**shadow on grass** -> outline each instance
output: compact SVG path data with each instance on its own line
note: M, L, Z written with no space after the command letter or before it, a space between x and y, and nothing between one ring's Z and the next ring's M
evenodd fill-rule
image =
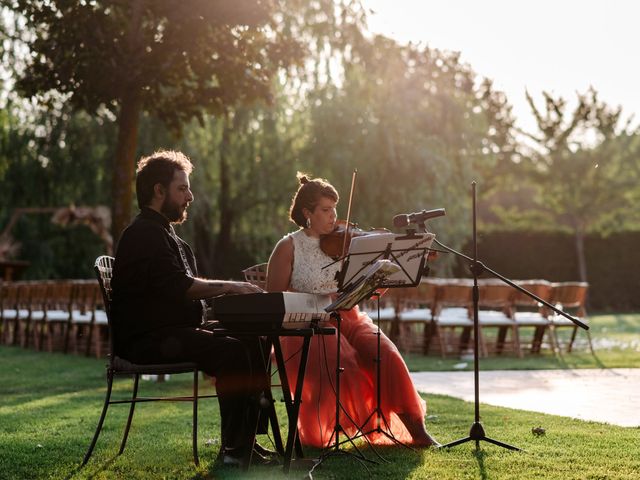
M353 478L357 477L368 478L374 477L383 478L406 478L423 464L422 451L416 451L414 455L407 456L407 449L401 446L373 446L375 452L365 445L358 445L359 450L364 453L366 460L359 459L355 449L349 449L339 450L337 454L333 451L326 451L323 458L321 450L306 448L305 453L305 459L317 459L321 461L315 468L311 462L297 466L293 463L288 477L283 473L283 466L252 466L247 473L237 468L226 467L217 462L213 462L210 466L207 473L212 478L257 478L261 479L270 478L286 478L291 477L308 479L315 478ZM201 476L194 476L191 480L199 480Z
M87 474L86 478L90 479L95 478L100 474L111 469L119 455L115 455L100 464L94 472ZM74 476L79 474L88 468L88 464L84 466L81 465L75 468L64 480L71 480Z
M479 474L480 474L480 478L484 480L488 478L484 460L487 455L487 453L482 450L475 450L474 455L478 464Z

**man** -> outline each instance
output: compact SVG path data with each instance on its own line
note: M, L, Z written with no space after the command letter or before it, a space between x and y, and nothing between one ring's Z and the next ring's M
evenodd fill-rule
M194 199L189 182L192 164L183 153L172 151L160 151L141 159L137 167L136 192L140 213L124 231L119 242L114 264L112 283L113 294L112 309L115 354L136 363L145 364L183 362L195 362L202 371L216 378L221 418L223 463L238 466L248 448L253 445L260 393L269 383L261 360L258 339L244 340L215 336L203 327L203 299L225 294L241 294L261 292L260 288L245 282L198 279L195 258L189 245L176 235L172 225L184 222L187 217L187 208Z

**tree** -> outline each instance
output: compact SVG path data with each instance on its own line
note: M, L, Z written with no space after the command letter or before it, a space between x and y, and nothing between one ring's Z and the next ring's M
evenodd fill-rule
M203 0L180 1L176 0L99 0L90 2L65 0L13 0L9 6L25 23L22 39L29 47L29 55L25 65L18 72L18 87L25 95L42 97L50 91L61 93L73 107L93 113L105 108L117 118L118 130L116 151L112 171L113 230L115 239L130 220L134 171L140 113L144 111L157 117L177 132L184 122L193 117L201 118L205 112L224 114L226 107L269 98L272 80L281 67L292 65L303 57L304 48L278 26L278 20L288 17L284 2L265 0L238 0L234 2ZM325 8L331 1L314 2Z
M288 106L286 98L278 98L273 105L258 105L233 109L224 117L206 117L202 127L194 123L186 128L181 148L191 154L197 173L191 182L197 198L190 210L190 220L183 228L188 229L187 238L191 238L204 274L217 276L233 276L255 259L264 260L273 247L274 241L287 230L286 210L294 187L297 153L305 133L299 122L285 113Z
M587 233L606 233L623 230L631 218L638 218L631 196L638 194L638 177L640 166L640 129L632 127L631 120L623 120L621 107L613 108L600 100L596 91L592 89L577 96L577 106L569 112L567 101L560 97L556 98L544 91L544 110L539 109L531 96L527 92L527 99L537 122L539 133L527 135L535 143L517 170L533 187L532 205L542 216L547 224L569 229L574 234L579 279L584 282L588 279L585 255L585 237Z
M389 226L394 213L446 206L448 217L437 221L438 232L447 243L459 246L469 234L470 206L469 193L471 180L491 179L499 163L508 159L513 147L510 112L505 96L494 90L489 81L478 81L471 67L461 62L459 54L413 45L403 46L384 36L376 36L358 43L351 51L351 57L344 62L344 83L320 86L310 93L310 138L301 163L315 175L329 177L346 199L353 169L359 169L352 217L363 227Z

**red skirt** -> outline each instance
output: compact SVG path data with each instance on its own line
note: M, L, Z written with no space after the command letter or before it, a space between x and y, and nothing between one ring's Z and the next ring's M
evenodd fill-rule
M377 328L368 315L356 308L341 312L341 366L344 370L340 377L340 425L350 437L360 432L369 432L377 426L378 416L375 412L376 402L376 384ZM337 336L327 336L317 335L311 339L298 422L300 439L303 444L320 448L329 446L334 440L334 429L336 421L336 384ZM381 428L391 434L399 441L410 444L413 440L397 414L407 414L411 419L424 418L427 406L415 389L405 362L394 344L382 333L381 338L381 410L385 420L381 420ZM296 384L302 339L294 337L280 337L286 366L287 376L293 392ZM374 444L393 444L385 435L374 433L366 436Z

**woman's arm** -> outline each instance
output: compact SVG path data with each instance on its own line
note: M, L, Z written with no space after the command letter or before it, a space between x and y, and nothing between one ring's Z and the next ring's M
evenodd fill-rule
M280 240L275 247L269 259L267 270L267 279L266 290L269 292L280 292L289 290L290 283L293 264L294 252L293 241L289 236Z

